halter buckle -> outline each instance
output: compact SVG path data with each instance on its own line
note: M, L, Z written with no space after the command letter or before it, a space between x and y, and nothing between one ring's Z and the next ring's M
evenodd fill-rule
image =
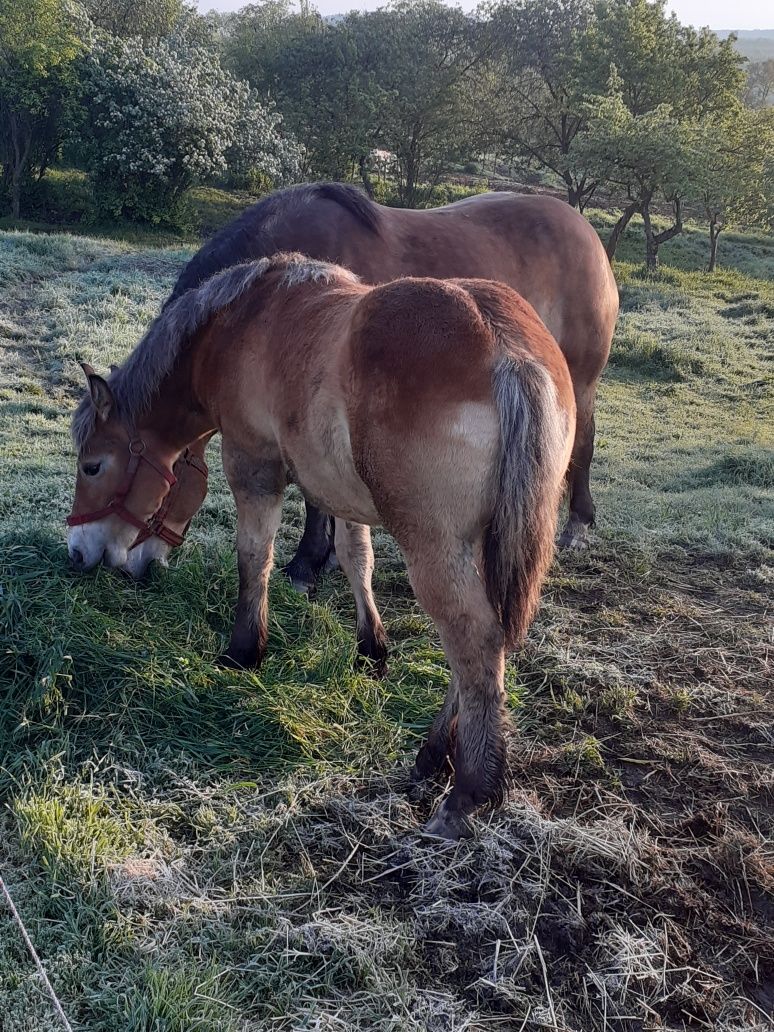
M130 440L128 448L130 454L136 456L142 456L146 449L145 442L140 438L135 438Z

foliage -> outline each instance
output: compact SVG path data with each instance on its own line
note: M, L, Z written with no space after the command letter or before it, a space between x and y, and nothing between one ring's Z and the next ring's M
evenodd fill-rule
M618 78L620 91L625 104L634 115L641 115L663 104L669 104L680 119L691 119L721 112L736 101L744 79L742 69L743 59L734 48L734 36L721 40L708 29L698 31L680 24L675 15L665 16L665 0L598 0L595 17L591 22L584 46L584 64L590 93L598 92L598 84L605 81L614 68Z
M646 238L646 262L650 270L655 269L659 245L682 230L681 203L691 189L695 174L694 136L691 127L676 118L670 106L664 104L638 115L626 104L619 79L613 74L607 94L591 99L586 106L589 124L587 132L575 142L574 159L591 176L604 181L623 191L628 199L630 212L639 211L645 220ZM656 234L651 231L650 206L657 197L675 205L675 222L669 230Z
M223 70L213 52L178 36L143 48L114 38L102 38L83 65L90 131L89 161L100 211L114 217L124 215L150 222L179 222L186 217L180 203L185 190L195 182L225 173L230 153L238 176L246 176L258 170L272 182L292 175L298 159L297 147L279 138L279 118L272 112L262 108L245 84L239 83Z
M419 183L436 184L452 163L466 159L474 149L479 129L476 117L476 101L479 96L479 73L491 51L490 35L474 20L436 0L403 0L370 14L353 13L345 19L344 30L354 38L357 52L370 70L380 90L376 136L380 145L395 154L398 174L398 189L402 204L413 207L427 197Z
M420 190L427 199L422 202L421 207L426 208L449 204L487 191L486 183L471 186L449 182L443 182L435 185L423 183L418 184ZM402 203L399 191L396 184L387 179L380 179L374 183L374 199L385 205L400 207Z
M261 104L254 90L247 87L242 95L236 120L233 129L234 139L224 154L227 170L226 180L230 185L260 192L297 181L300 177L304 156L304 151L293 136L283 130L283 118L271 104Z
M9 198L12 216L19 218L23 183L34 175L40 176L56 155L73 109L75 92L73 64L82 47L75 18L66 0L0 0L0 161L3 171L0 194Z
M774 215L774 109L752 111L740 107L729 119L706 119L698 129L696 143L696 179L694 191L702 206L709 224L711 248L708 271L715 270L718 234L727 226L770 226Z
M325 28L321 16L304 0L296 10L290 0L265 0L261 3L248 4L221 22L221 31L224 66L238 79L247 81L262 94L278 98L284 95L286 83L285 56L307 37L319 34Z
M497 42L497 63L499 70L493 87L501 109L495 116L502 122L504 144L552 171L565 182L570 203L583 209L596 189L596 181L574 166L571 154L573 141L586 128L582 102L589 88L585 49L586 36L593 14L593 0L548 0L538 3L533 0L507 0L492 10L492 36ZM597 92L604 88L605 76Z
M387 95L379 84L371 56L372 41L360 39L344 25L335 26L313 25L307 31L294 33L281 50L282 66L272 93L276 96L291 129L304 140L310 174L336 179L349 178L354 163L368 176L365 166L369 152L377 144L381 105Z
M774 103L774 57L766 60L752 63L747 68L747 80L744 91L744 101L747 106L754 108L764 108Z
M95 27L121 39L140 38L147 42L157 41L170 33L183 13L183 0L82 0L83 5Z

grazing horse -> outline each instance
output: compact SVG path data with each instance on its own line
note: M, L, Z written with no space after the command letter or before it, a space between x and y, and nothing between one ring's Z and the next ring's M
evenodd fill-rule
M90 389L73 418L79 466L68 543L72 563L85 570L102 561L121 568L137 535L148 529L176 481L171 469L190 445L219 430L226 474L236 501L239 592L235 622L223 663L241 667L260 663L267 639L267 586L285 486L291 481L336 521L338 556L356 596L359 650L378 661L384 657L384 630L370 589L373 556L368 525L383 524L401 546L414 592L438 628L452 673L449 694L417 759L416 776L432 774L452 749L456 786L429 826L432 832L453 837L466 832L468 813L502 795L505 762L503 677L506 651L525 635L553 549L558 503L575 433L575 396L564 356L532 308L510 288L490 281L407 279L376 287L364 285L348 270L299 255L281 255L225 270L166 307L128 359L106 382L85 366Z
M404 276L490 278L510 285L531 303L562 348L573 380L577 406L577 432L568 474L569 516L559 544L582 548L595 514L588 481L594 446L594 406L598 379L606 364L618 310L618 295L610 264L596 233L585 219L564 202L552 198L504 193L483 194L429 211L383 208L352 186L321 183L291 188L269 195L216 234L185 266L168 303L222 269L281 251L298 252L346 266L367 283L381 283ZM311 590L330 550L330 520L307 499L307 522L297 553L286 570L298 590ZM198 507L195 503L205 485L195 467L189 465L175 471L184 486L167 514L167 527L181 536ZM130 572L141 577L153 559L166 561L171 541L152 535L131 554ZM203 442L197 457L203 458Z

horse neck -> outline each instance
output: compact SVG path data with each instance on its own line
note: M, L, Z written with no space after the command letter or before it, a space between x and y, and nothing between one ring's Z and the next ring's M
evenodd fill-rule
M173 452L179 452L204 436L213 434L217 429L207 404L203 404L194 389L192 373L196 358L195 349L185 354L160 384L151 407L141 421L142 429L151 431L156 439Z

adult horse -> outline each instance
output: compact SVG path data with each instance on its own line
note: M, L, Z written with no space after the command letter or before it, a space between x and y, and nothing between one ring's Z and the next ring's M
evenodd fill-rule
M239 589L237 615L224 661L241 666L259 663L267 643L267 585L285 485L291 480L336 519L338 556L357 598L359 642L367 653L383 648L383 629L369 586L373 557L367 525L384 524L402 549L415 593L437 625L453 676L447 698L417 761L417 774L424 777L442 765L456 724L455 787L429 826L434 833L457 837L476 806L501 797L504 775L504 653L524 635L537 603L541 583L552 555L558 503L574 437L576 403L566 361L532 308L508 287L490 281L407 279L371 288L342 268L290 254L226 269L166 307L127 361L105 381L86 366L90 390L73 419L79 467L68 544L71 560L86 570L104 559L123 567L135 535L159 509L176 481L171 469L192 443L220 431L226 475L236 500Z
M184 268L170 297L172 301L225 267L282 251L296 251L346 266L367 283L382 283L402 276L473 277L492 279L509 284L532 304L562 349L573 381L577 407L577 432L568 474L569 516L559 544L581 547L594 520L594 507L588 483L594 444L594 406L598 379L607 361L618 310L618 292L605 251L590 224L564 202L552 198L505 193L483 194L428 211L387 208L374 203L352 186L318 183L277 191L249 209L206 243ZM153 534L133 551L129 571L140 577L154 557L164 561L173 542L181 538L206 493L206 483L195 463L177 469L181 489L159 526L168 532L165 540ZM331 547L330 519L307 500L307 524L296 555L286 570L300 590L311 589ZM200 442L198 458L202 459L205 442Z

